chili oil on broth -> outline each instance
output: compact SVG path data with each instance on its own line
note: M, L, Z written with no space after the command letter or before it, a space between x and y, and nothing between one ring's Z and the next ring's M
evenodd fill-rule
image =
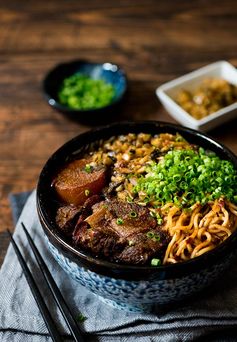
M162 133L157 135L142 133L131 133L111 138L105 141L101 141L98 147L90 150L83 158L86 162L81 172L93 176L94 171L105 167L107 174L107 185L100 185L95 192L90 190L90 186L83 190L86 198L85 204L79 206L74 203L64 203L59 207L56 219L58 225L63 226L59 220L63 218L66 223L68 218L70 223L64 231L67 236L72 235L72 242L77 248L81 248L107 260L131 264L145 264L155 266L180 262L194 258L214 248L224 241L237 227L237 217L236 194L231 190L236 182L236 172L230 162L222 160L211 151L206 151L198 146L188 142L179 134ZM132 225L136 228L137 216L141 215L140 208L144 208L143 216L147 226L143 227L140 239L133 239L134 230L130 231ZM103 224L103 219L110 223L110 236L105 243L106 236L99 229L99 225ZM141 245L142 253L133 259L126 256L131 254L137 243ZM121 260L112 257L110 251L124 256ZM122 231L126 241L121 243L122 238L117 239L117 233ZM98 249L98 241L102 242L103 250ZM98 225L96 232L90 227ZM147 220L147 211L152 220ZM114 207L107 203L112 200ZM70 216L71 208L75 215ZM69 211L63 212L66 206ZM115 216L110 215L115 212Z

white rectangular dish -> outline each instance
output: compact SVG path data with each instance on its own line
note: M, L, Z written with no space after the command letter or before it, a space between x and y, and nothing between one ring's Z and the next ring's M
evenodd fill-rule
M219 61L206 66L162 85L156 89L156 94L165 108L173 118L183 125L198 130L207 131L216 127L227 121L237 117L237 102L236 102L213 113L201 119L196 119L193 117L174 101L180 91L184 89L191 91L198 87L203 80L207 78L221 78L232 84L237 86L237 69L227 61Z

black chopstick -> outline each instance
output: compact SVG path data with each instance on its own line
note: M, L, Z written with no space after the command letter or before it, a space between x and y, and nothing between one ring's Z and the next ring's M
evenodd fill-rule
M35 244L25 226L24 223L20 222L23 228L29 242L31 248L34 254L38 264L45 279L52 293L54 298L57 303L64 318L67 324L69 329L74 337L75 341L81 342L85 341L80 330L80 328L77 322L74 318L58 287L55 282L49 270Z
M51 292L70 330L75 341L80 342L85 342L83 337L79 326L77 322L74 318L60 291L55 282L50 272L32 239L24 224L21 223L37 262ZM8 230L14 249L21 265L27 281L37 303L43 318L45 322L53 341L58 342L64 341L63 340L51 315L46 305L38 287L24 259L22 254L19 249L10 231Z
M31 291L38 305L40 311L47 327L54 342L63 342L63 340L60 335L57 328L55 323L45 303L37 285L32 275L30 270L27 265L14 239L10 231L8 230L7 230L11 240L12 244L17 256L22 268L23 272L28 283L31 289Z

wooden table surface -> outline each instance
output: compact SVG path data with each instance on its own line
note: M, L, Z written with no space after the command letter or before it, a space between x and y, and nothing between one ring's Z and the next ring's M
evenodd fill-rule
M120 64L128 75L130 92L118 119L151 119L171 122L175 122L165 111L155 95L156 86L214 61L227 60L237 67L237 4L236 0L214 1L193 1L144 0L130 1L126 0L108 1L93 0L89 1L64 0L34 1L0 0L1 29L0 34L0 157L0 265L4 257L8 243L6 228L14 229L8 197L10 193L22 192L35 188L40 170L49 156L62 144L79 133L91 127L70 121L50 108L44 100L41 87L43 78L49 69L60 62L83 58L93 61L110 61ZM236 120L208 133L213 137L225 144L237 154Z

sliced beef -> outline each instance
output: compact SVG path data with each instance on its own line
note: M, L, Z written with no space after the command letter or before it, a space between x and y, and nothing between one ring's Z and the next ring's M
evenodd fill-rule
M56 214L56 222L61 231L62 232L67 236L71 236L74 229L79 219L81 223L86 217L92 214L92 206L96 203L100 201L101 201L101 196L97 195L93 195L86 200L83 206L66 205L64 206L59 207Z
M125 238L133 234L137 234L139 232L143 231L147 231L155 228L157 224L156 219L150 215L150 213L147 208L134 203L130 203L119 201L116 199L108 201L108 210L111 214L113 218L111 222L114 230L123 238ZM122 224L117 223L122 218Z
M153 257L162 258L169 239L166 233L157 224L156 219L151 216L149 210L145 207L132 203L127 203L115 199L110 201L102 201L93 205L91 214L87 217L79 220L73 233L73 240L75 245L91 253L95 256L105 258L109 261L113 261L126 264L147 264Z
M83 217L84 218L80 217L73 233L73 240L76 246L79 246L83 249L92 253L93 255L101 257L109 257L110 260L110 255L116 254L118 251L122 251L122 246L123 242L119 240L119 236L112 228L110 224L112 217L108 210L107 202L103 201L93 205L92 209L92 213L87 218Z

